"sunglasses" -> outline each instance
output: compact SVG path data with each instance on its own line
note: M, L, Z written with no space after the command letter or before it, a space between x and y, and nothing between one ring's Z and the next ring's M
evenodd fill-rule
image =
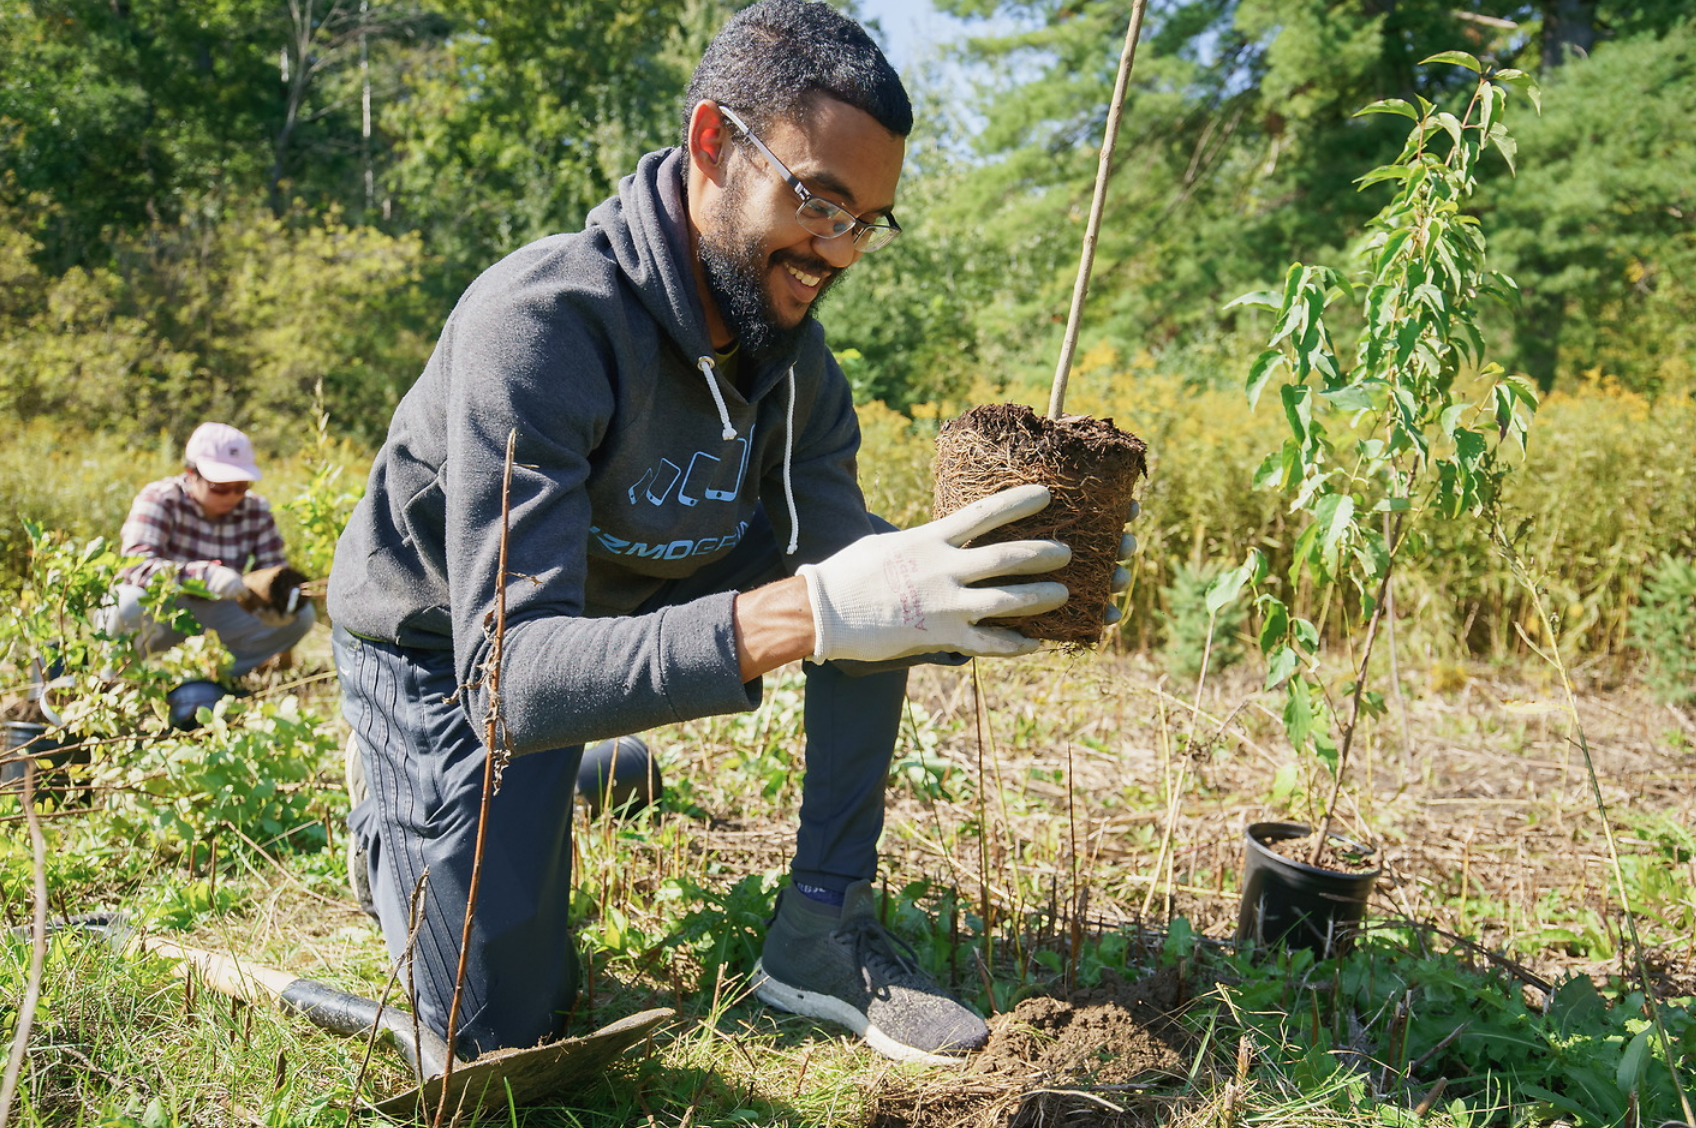
M239 496L244 494L249 490L250 482L217 483L201 478L208 493L218 497Z

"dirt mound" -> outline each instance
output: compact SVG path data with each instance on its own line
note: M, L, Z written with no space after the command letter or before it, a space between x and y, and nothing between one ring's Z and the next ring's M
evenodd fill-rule
M1186 996L1193 997L1174 969L1165 969L1146 979L1130 984L1111 977L1098 988L1063 999L1050 996L1031 997L990 1021L990 1040L957 1077L914 1082L893 1082L877 1096L873 1128L1020 1128L1053 1122L1136 1127L1158 1123L1157 1106L1146 1094L1188 1070L1190 1039L1175 1019Z

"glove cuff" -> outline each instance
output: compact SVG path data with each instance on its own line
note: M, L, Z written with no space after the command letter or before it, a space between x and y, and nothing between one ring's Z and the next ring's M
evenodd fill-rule
M807 586L808 599L813 622L815 639L814 652L805 660L815 663L821 663L829 659L833 639L827 625L835 618L829 611L829 604L817 566L806 564L797 569L796 574L803 578Z

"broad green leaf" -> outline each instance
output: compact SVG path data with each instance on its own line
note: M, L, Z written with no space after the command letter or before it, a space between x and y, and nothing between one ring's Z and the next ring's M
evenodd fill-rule
M1243 294L1233 299L1221 307L1221 311L1240 306L1246 306L1276 311L1280 309L1280 296L1277 291L1263 290Z
M1298 668L1299 659L1294 649L1286 645L1280 645L1268 653L1268 669L1263 688L1270 690L1285 682Z
M1265 595L1259 600L1263 618L1260 636L1260 645L1264 652L1271 653L1280 643L1288 631L1289 620L1287 607L1282 601L1271 595Z
M1319 634L1314 624L1308 620L1299 617L1291 618L1291 631L1294 638L1304 651L1311 654L1317 651L1319 646Z
M1355 507L1353 498L1346 494L1332 494L1321 498L1315 507L1315 519L1321 529L1319 549L1328 572L1335 573L1339 546L1352 530Z
M1312 420L1312 397L1311 390L1304 386L1286 384L1279 390L1287 419L1296 440L1306 447L1310 436Z
M1382 275L1387 267L1395 258L1406 244L1413 231L1411 227L1403 227L1391 233L1385 241L1383 248L1378 254L1373 268L1377 274Z
M1418 65L1423 66L1435 63L1446 63L1464 67L1476 73L1482 73L1481 63L1473 56L1464 52L1456 51L1444 51L1422 60Z
M1515 160L1517 153L1517 143L1501 123L1497 122L1491 125L1487 132L1488 141L1500 152L1509 168L1510 174L1517 175Z
M1541 110L1540 97L1540 87L1533 77L1521 71L1509 69L1496 72L1491 78L1496 81L1506 85L1511 88L1525 93L1539 114Z
M1239 595L1244 581L1241 568L1230 570L1218 576L1206 589L1205 599L1207 610L1210 616L1217 615L1219 611L1235 601Z
M1305 748L1313 728L1314 716L1307 684L1303 678L1293 678L1288 681L1283 716L1287 734L1295 748Z
M1452 405L1443 410L1439 418L1439 426L1443 433L1452 438L1460 424L1462 419L1470 406L1463 403Z
M1419 120L1419 115L1409 103L1400 99L1384 99L1372 103L1362 108L1356 112L1355 116L1363 116L1371 114L1395 114L1415 121Z
M1284 364L1284 357L1280 349L1270 348L1262 352L1251 367L1246 384L1246 391L1249 404L1252 409L1256 407L1262 390L1280 364Z
M1616 1074L1617 1084L1622 1092L1630 1092L1637 1089L1641 1086L1649 1059L1650 1037L1653 1027L1646 1027L1634 1036L1622 1055Z
M1374 398L1370 388L1359 385L1347 385L1335 389L1319 392L1321 397L1337 410L1348 412L1370 410L1374 405Z
M1374 184L1391 180L1397 180L1406 181L1412 174L1412 170L1405 165L1393 164L1378 167L1355 179L1355 183L1359 189L1364 189Z

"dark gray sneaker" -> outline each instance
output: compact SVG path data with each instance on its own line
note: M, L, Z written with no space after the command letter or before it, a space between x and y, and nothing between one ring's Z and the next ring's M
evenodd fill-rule
M913 948L892 935L877 920L869 881L851 885L841 909L819 903L790 888L782 892L752 979L756 996L770 1007L847 1026L883 1055L894 1060L958 1066L964 1054L982 1047L989 1036L984 1020L953 997L919 967Z

